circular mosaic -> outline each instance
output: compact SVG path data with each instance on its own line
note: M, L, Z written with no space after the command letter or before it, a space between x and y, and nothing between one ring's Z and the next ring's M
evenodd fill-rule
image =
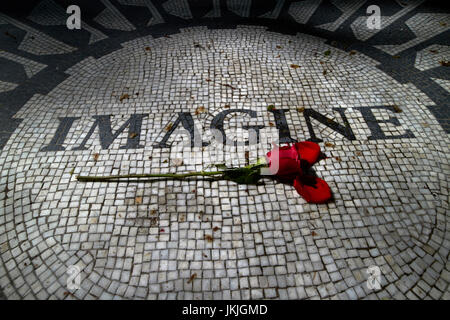
M0 156L2 194L0 220L1 285L7 297L65 298L220 299L388 298L423 297L436 288L447 290L448 237L446 212L448 208L448 137L428 108L434 102L412 84L402 84L378 68L380 63L357 51L343 51L326 43L324 39L304 34L286 35L251 26L239 26L235 29L186 28L177 33L157 38L146 36L121 43L121 48L99 57L89 56L64 72L70 75L47 94L34 94L13 117L23 119L8 141ZM292 187L267 180L261 185L239 185L232 182L202 179L109 183L78 182L75 176L182 172L209 170L216 162L236 166L253 163L271 148L270 142L317 141L327 157L312 166L316 174L331 185L334 201L319 205L306 203ZM369 268L379 268L380 288L368 286ZM232 144L227 146L214 138L214 129L221 131ZM258 144L233 143L249 141L251 129L259 136ZM72 290L74 268L79 271L80 286Z

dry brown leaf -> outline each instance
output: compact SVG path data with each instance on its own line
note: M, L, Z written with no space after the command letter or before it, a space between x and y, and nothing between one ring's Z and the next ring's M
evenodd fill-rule
M132 131L129 135L129 138L133 139L133 138L137 137L137 133L133 132Z
M299 65L295 64L291 64L290 67L294 69L296 69L300 67Z
M334 147L334 144L329 142L325 142L324 146L325 145L327 147Z
M394 111L396 113L401 113L402 111L402 109L397 105L393 105Z
M217 226L216 225L213 229L214 232L218 231L220 228Z
M314 231L312 231L311 234L313 237L319 235Z
M158 212L155 210L151 210L150 214L153 215L154 215Z
M271 127L275 126L275 124L271 122L269 122L269 126Z
M282 46L278 45L275 47L278 49L282 49Z
M169 123L165 128L164 130L166 131L170 131L172 129L173 125L172 123Z
M197 273L193 273L190 277L188 281L187 282L187 283L191 283L197 276Z
M136 197L135 199L135 203L138 204L142 204L142 199L144 198L140 197Z
M148 46L146 47L145 48L146 51L150 51L152 49Z
M213 237L210 235L206 235L204 236L205 240L207 240L209 242L213 242Z
M130 98L129 94L122 94L119 99L121 103L124 99L129 99Z
M339 162L343 160L338 156L335 157L335 159Z
M297 111L301 113L305 111L305 107L301 107L297 108Z
M230 105L225 105L224 108L229 109L230 107Z
M206 110L207 109L203 106L198 106L200 107L196 108L195 113L195 115L197 115L201 113L204 113Z
M99 157L99 153L96 153L93 155L94 161L97 161Z

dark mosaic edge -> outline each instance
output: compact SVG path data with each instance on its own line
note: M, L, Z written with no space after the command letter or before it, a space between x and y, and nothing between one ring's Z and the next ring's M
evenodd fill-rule
M450 133L450 119L449 96L447 91L431 79L431 77L450 79L447 67L442 66L421 72L413 66L416 52L433 44L448 44L450 31L442 33L409 49L402 51L400 57L394 57L372 46L380 44L378 35L367 41L360 41L355 38L350 27L355 18L366 14L364 5L354 13L334 33L314 27L335 20L336 10L330 10L333 6L327 1L323 1L306 25L298 24L288 13L289 5L295 1L285 1L277 19L259 18L261 14L274 7L262 1L261 7L253 6L249 18L243 18L228 10L225 1L220 2L221 18L202 18L212 7L209 1L190 1L190 8L194 19L186 20L170 15L162 9L161 4L155 5L167 23L146 27L148 13L144 12L145 16L138 16L136 7L124 6L114 2L115 6L135 25L136 30L132 32L124 32L104 28L91 19L99 12L99 2L73 1L82 7L84 21L107 35L108 38L91 45L86 44L89 37L74 37L64 26L50 27L32 23L26 18L38 1L31 2L21 10L3 11L7 14L58 40L79 48L72 53L46 56L36 56L17 49L25 34L15 27L10 28L17 36L16 41L6 41L0 37L0 50L4 50L47 65L47 67L30 79L21 82L16 89L6 92L0 93L0 104L2 117L0 119L0 151L5 146L9 138L19 125L22 119L11 119L35 93L46 94L69 76L63 72L88 56L100 57L122 48L121 43L148 35L156 38L172 34L179 33L180 28L205 26L211 29L222 28L234 28L238 25L252 25L266 27L268 31L294 35L299 32L327 39L327 44L346 51L356 50L381 63L378 68L401 83L410 82L427 95L437 105L428 107L446 133ZM393 31L400 26L404 26L406 21L419 12L441 12L445 9L436 7L434 3L429 1L424 3L381 31L394 34L382 44L397 43L400 37ZM18 67L7 63L3 68L4 72L20 77L12 69ZM374 1L381 5L395 8L396 4L391 1ZM59 4L66 5L63 0L56 0Z

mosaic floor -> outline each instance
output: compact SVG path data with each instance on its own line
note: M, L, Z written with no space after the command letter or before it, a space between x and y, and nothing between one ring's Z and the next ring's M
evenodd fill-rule
M449 59L450 13L421 0L376 2L381 9L381 30L367 29L366 1L277 0L257 5L256 1L118 0L81 3L82 30L67 30L67 2L56 0L43 0L16 11L0 12L0 261L0 299L450 299L449 226ZM148 182L78 182L75 176L183 172L209 170L217 163L238 166L254 162L271 148L271 142L288 142L306 140L318 142L327 157L313 166L315 173L329 183L335 199L327 204L307 204L292 187L269 180L258 186L203 179L167 180ZM376 266L381 271L380 288L369 287L369 268ZM226 146L214 138L216 128L232 143ZM80 286L73 289L73 266L79 271ZM258 135L258 143L245 145L253 131Z

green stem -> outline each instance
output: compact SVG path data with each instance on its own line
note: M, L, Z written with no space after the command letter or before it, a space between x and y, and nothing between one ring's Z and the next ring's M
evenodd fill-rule
M200 172L193 172L181 174L174 174L170 173L160 174L134 174L124 175L102 176L77 176L76 179L83 182L103 182L115 179L126 178L124 179L135 178L148 178L157 177L178 178L176 179L195 176L210 176L222 174L225 172L221 171L209 172L202 171Z

